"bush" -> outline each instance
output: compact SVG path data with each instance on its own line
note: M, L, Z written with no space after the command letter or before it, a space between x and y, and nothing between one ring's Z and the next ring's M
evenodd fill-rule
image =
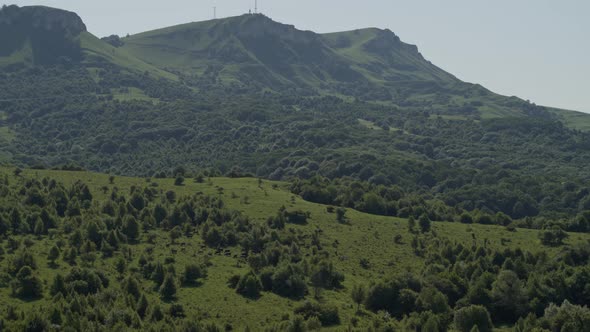
M419 222L420 229L422 233L426 233L430 231L431 227L431 221L427 215L426 214L422 214L419 219L418 224Z
M318 317L323 327L340 324L340 319L338 309L336 306L331 305L321 304L314 302L306 301L305 303L295 309L294 312L296 315L300 315L307 319L314 317Z
M294 298L300 298L304 297L307 291L307 286L301 273L294 265L285 265L278 268L274 273L272 277L272 291L277 294L282 296Z
M466 224L471 224L473 223L473 219L471 215L469 213L465 212L460 216L460 222Z
M590 331L590 309L585 306L572 305L566 300L559 306L551 304L545 309L544 318L551 327L553 331Z
M176 296L176 290L177 292L176 284L172 275L168 274L165 278L159 290L160 295L162 299L167 300L171 300L175 298Z
M461 308L455 312L454 323L457 330L461 332L470 332L475 325L480 332L492 332L493 326L489 313L485 307L478 305L470 305L472 306Z
M310 216L310 212L298 211L300 210L296 211L288 212L290 211L284 211L285 216L288 223L303 225L307 224L307 220Z
M237 274L230 277L227 282L229 288L234 289L236 288L241 278L241 276Z
M181 318L185 317L185 312L184 307L180 304L175 303L170 306L169 313L171 317L177 318Z
M565 239L566 239L570 236L558 226L555 225L550 228L546 229L539 233L539 237L542 244L549 246L558 246L563 245Z
M371 287L367 293L365 304L366 308L375 312L383 310L396 317L400 317L415 310L415 304L418 297L416 290L419 290L420 286L418 282L410 279L398 278L391 279L387 282L381 282Z
M180 176L177 176L174 182L175 187L176 186L181 186L183 185L185 180L184 177Z
M258 298L263 287L261 282L257 275L252 271L241 277L239 281L236 286L236 292L246 297L253 298Z
M188 264L190 265L185 266L184 272L182 276L182 285L193 285L197 283L198 279L207 277L207 273L206 266L202 265L192 264Z
M15 295L24 298L38 298L42 296L43 290L43 286L42 281L33 274L33 270L28 266L23 266L16 275L16 279L13 284L13 291Z

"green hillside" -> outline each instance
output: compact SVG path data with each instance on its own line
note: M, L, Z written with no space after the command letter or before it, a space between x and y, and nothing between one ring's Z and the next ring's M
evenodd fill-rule
M14 6L6 6L0 10L0 42L3 46L0 52L0 67L11 68L54 65L70 65L80 63L90 69L108 66L115 66L121 69L141 73L149 73L154 76L172 80L178 80L176 76L149 65L121 50L115 48L97 38L87 31L85 25L77 14L63 10L40 6L31 6L19 7Z
M357 98L396 106L429 107L443 113L454 113L459 109L471 116L488 118L520 116L526 115L523 102L494 94L480 86L464 83L423 58L416 46L403 43L398 36L389 30L367 29L321 35L276 22L262 15L244 15L223 19L185 24L142 33L121 39L124 49L138 58L157 67L176 73L198 88L207 89L214 87L239 91L272 91L276 92L295 91L302 95L325 94L349 98Z
M433 223L431 233L409 233L407 220L369 215L352 210L345 211L345 222L337 222L337 215L325 206L306 202L290 194L285 183L253 179L205 178L201 184L187 178L181 186L174 185L175 179L149 179L114 177L111 181L108 175L80 172L26 170L16 178L11 169L1 169L3 199L0 204L0 220L13 220L15 206L25 221L39 212L51 220L51 227L34 226L30 231L11 231L10 240L3 240L4 254L0 260L3 283L11 279L11 269L24 252L31 254L34 273L43 283L40 296L26 299L14 294L6 283L0 285L0 298L8 310L22 311L27 319L12 321L4 314L3 325L10 329L29 324L31 318L54 320L52 306L63 308L62 321L70 324L76 319L76 311L69 313L68 308L81 301L77 312L92 312L109 318L95 326L108 329L143 330L151 326L156 329L186 326L189 321L227 326L239 331L247 326L252 330L278 329L294 323L295 311L309 301L336 312L338 322L324 323L328 330L359 329L377 324L407 329L414 324L423 325L426 312L421 316L383 318L381 312L372 311L370 301L360 313L351 299L351 289L362 284L370 294L371 285L403 273L411 275L426 288L435 285L454 303L455 292L467 294L466 290L448 290L442 281L471 284L456 267L474 258L459 255L455 263L445 262L437 268L431 265L437 254L437 242L462 246L473 254L482 251L482 258L491 260L495 252L502 253L504 264L517 264L520 268L535 269L528 260L544 252L546 265L568 253L563 247L546 247L539 243L538 231L522 229L512 232L503 227L473 224ZM235 275L244 275L252 269L261 274L270 269L278 269L281 265L256 271L256 258L266 257L282 246L285 250L297 246L302 260L299 264L312 266L327 259L334 270L342 274L342 285L335 288L313 287L314 278L304 276L307 291L303 297L288 297L267 289L254 298L241 295L227 283ZM150 224L149 219L157 205L169 211L168 221L176 220L173 212L192 196L224 200L222 211L237 210L266 236L279 236L279 243L267 242L260 256L255 248L243 256L247 235L231 230L230 221L223 228L223 241L218 243L206 236L214 227L203 221L181 223L179 237L171 241L172 226ZM101 279L109 281L107 286L100 286L96 295L83 296L83 289L73 286L57 297L50 295L56 275L72 278L73 271L101 271ZM141 271L146 268L145 258L152 264L166 261L168 266L174 266L177 290L174 299L160 301L161 296L148 276ZM105 241L111 228L138 239L123 239L120 234L118 244L107 252L106 244L90 245L85 238L91 223L96 223ZM275 216L283 207L290 212L301 211L308 216L302 224L287 224L285 229L268 227L267 218ZM181 279L185 265L206 264L207 275L192 286L182 286ZM66 217L59 217L59 206L51 205L62 185L69 192ZM142 294L149 303L145 316L133 314L124 302L138 301ZM585 234L571 234L566 246L584 246L590 238ZM134 215L140 223L138 236L130 231L127 225ZM54 245L61 253L54 263L48 263L47 256ZM139 295L128 295L130 278L137 281ZM165 315L161 321L150 318L157 304ZM75 247L80 240L79 257L70 258L70 249ZM178 304L185 311L179 316L168 312ZM490 271L498 271L503 262L496 257ZM240 240L235 244L225 242L233 231ZM88 316L80 325L94 324L94 318ZM518 255L519 250L531 256L526 262ZM112 221L109 209L117 200ZM444 319L445 312L436 312L438 319ZM108 302L108 295L120 294ZM453 279L443 270L453 271ZM90 199L74 202L75 197ZM25 192L18 193L19 188L28 188ZM171 201L171 190L177 197ZM200 198L194 204L205 204ZM76 239L80 229L82 240ZM308 325L315 324L308 316ZM209 219L214 218L210 209ZM70 204L81 204L76 208Z
M111 46L88 32L83 32L80 36L80 45L86 56L83 63L89 68L99 68L106 63L117 66L123 69L139 73L148 73L153 76L175 81L179 79L175 75L148 64L130 55L124 50Z

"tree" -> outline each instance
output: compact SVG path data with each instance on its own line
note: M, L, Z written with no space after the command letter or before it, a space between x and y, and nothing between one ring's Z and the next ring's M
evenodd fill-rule
M59 257L60 253L60 251L59 249L55 244L50 250L47 257L51 265L54 266L55 264L55 260Z
M346 223L347 220L346 215L346 209L340 207L336 209L336 218L339 223Z
M146 205L145 199L144 199L143 195L142 195L136 191L133 194L129 201L132 206L137 210L139 211L143 210Z
M13 286L13 290L14 294L20 297L25 298L38 298L42 296L43 286L41 280L34 275L32 269L28 266L23 266L19 271L16 276L15 284L14 282Z
M175 226L171 231L170 229L169 235L171 242L174 244L176 240L180 238L182 235L182 228L181 230L180 226Z
M455 327L459 332L471 332L475 326L481 332L492 332L493 328L494 328L489 313L485 307L478 305L470 305L472 306L465 307L458 310L455 313L454 321Z
M366 297L366 289L361 285L355 284L351 290L351 298L353 302L357 304L357 312L360 312L361 304L365 301Z
M175 281L173 275L169 273L170 274L167 274L159 290L160 297L164 300L173 300L176 296L177 289Z
M37 218L34 228L34 232L38 237L39 239L45 232L45 228L43 223L41 219L39 218Z
M65 279L61 274L57 274L54 278L52 284L50 288L50 295L54 296L58 294L62 294L64 297L67 293L66 290Z
M35 313L26 320L23 331L28 332L49 331L49 324L46 319L42 317L37 313Z
M424 287L420 293L415 303L418 308L422 311L430 311L436 314L447 314L450 310L447 297L443 294L437 289L433 287Z
M590 331L590 309L586 306L582 306L570 304L566 299L560 306L552 304L546 309L544 318L550 325L552 331L570 332L586 331Z
M182 276L182 283L186 285L192 285L196 284L198 279L206 277L207 273L206 266L204 265L190 264L185 266L185 268L184 272Z
M419 223L420 229L422 233L426 233L430 231L431 227L431 222L430 220L426 214L422 214L419 219Z
M126 235L128 239L134 242L139 238L140 232L140 226L136 219L132 215L128 215L127 217L126 215L123 225L122 232Z
M557 225L553 225L551 228L546 229L539 233L539 238L542 244L549 246L559 246L564 244L564 240L568 238L569 236L561 227Z
M428 318L424 324L421 329L421 332L437 332L441 330L439 326L439 320L436 316L431 314Z
M146 294L142 294L137 304L136 311L141 318L143 319L147 314L149 303L145 295Z
M122 286L125 292L133 297L136 301L139 300L140 296L142 295L141 291L141 287L138 281L134 277L130 276L129 276L122 282Z
M360 209L365 212L373 214L381 215L385 214L387 209L385 200L381 197L374 193L370 192L364 195Z
M256 274L252 271L251 271L241 277L236 287L236 292L246 297L255 299L259 297L263 287L260 280Z
M473 219L471 215L467 212L464 212L460 217L460 222L466 224L471 224L473 223Z
M185 180L184 177L180 176L177 176L174 182L175 187L176 186L181 186L183 185Z
M0 214L0 236L6 235L6 234L10 228L10 226L9 224L3 216L4 215Z
M499 319L508 322L514 322L524 311L528 303L527 297L522 286L522 284L515 272L508 270L502 270L499 274L496 280L492 285L491 296L492 297L495 314Z
M416 230L416 222L413 216L410 216L408 219L408 229L410 233L414 233Z
M155 282L158 287L163 283L166 276L165 272L164 267L160 262L156 263L156 264L150 277L151 280Z

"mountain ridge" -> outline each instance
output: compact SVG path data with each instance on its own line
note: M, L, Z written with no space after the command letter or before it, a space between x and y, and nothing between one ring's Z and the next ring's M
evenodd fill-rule
M478 84L464 82L425 59L416 45L406 44L393 31L375 27L319 34L311 31L298 30L295 26L276 22L261 14L246 14L227 18L187 23L144 32L124 38L113 36L100 40L89 32L81 19L76 13L44 6L21 6L11 5L2 8L0 25L8 26L10 14L17 17L35 16L37 20L62 22L58 26L69 28L67 32L52 38L36 38L36 44L26 33L35 26L45 26L31 20L21 28L21 37L8 28L0 36L1 45L17 45L0 50L0 67L79 63L91 69L109 63L121 69L138 73L148 73L156 77L178 82L200 91L213 89L247 93L269 92L295 94L305 96L330 95L349 100L359 100L383 103L399 107L436 108L439 112L452 114L460 113L484 118L526 116L530 107L526 102L520 99L497 95ZM572 114L556 109L549 109L551 114L574 128L588 127L576 125ZM55 37L59 42L50 46L42 43Z
M333 82L337 83L361 82L368 84L375 80L390 81L394 78L398 81L418 79L411 73L421 71L425 73L424 79L440 82L459 82L453 76L436 67L422 57L416 46L403 43L392 31L373 28L340 33L332 34L320 34L310 31L299 30L292 25L280 23L260 14L245 14L240 16L185 24L144 32L123 39L123 48L145 61L157 66L167 66L173 70L189 70L202 71L216 61L252 65L260 64L283 81L315 88L319 82ZM363 59L347 51L343 44L351 44L355 36L346 36L365 30L374 34L363 47L371 53ZM374 68L378 65L392 65L395 69L383 75L384 68ZM379 58L382 62L371 62L372 58ZM358 64L359 60L367 60L367 63Z

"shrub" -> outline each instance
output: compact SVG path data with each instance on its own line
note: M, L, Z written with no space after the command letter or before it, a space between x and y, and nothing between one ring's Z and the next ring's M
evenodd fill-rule
M239 281L236 286L236 292L246 297L253 298L258 298L263 287L261 282L257 275L252 271L241 277Z
M185 286L186 285L196 284L198 279L207 277L207 272L206 267L205 265L189 264L190 265L186 265L182 276L182 282Z
M552 303L545 311L544 316L553 331L590 331L590 310L587 306L572 305L566 299L560 307Z
M431 227L431 221L427 215L426 214L422 214L419 219L418 224L419 222L420 229L422 233L426 233L430 231Z
M183 185L185 180L184 177L180 176L177 176L174 182L175 187L176 186L181 186Z
M300 315L307 319L314 317L318 317L323 327L340 324L340 319L338 309L336 306L324 304L320 304L316 302L307 301L293 311L296 315Z
M42 281L33 274L33 270L28 266L23 266L16 275L16 279L13 285L13 290L14 294L20 297L27 298L38 298L42 296L43 288Z
M294 298L303 298L307 291L307 286L301 273L294 265L285 265L276 269L272 277L272 291L277 294L282 296Z
M563 245L565 239L567 239L569 235L559 226L555 225L550 228L546 229L539 233L539 237L542 244L549 246L556 246Z
M162 299L167 300L171 300L175 298L176 296L176 290L177 292L176 284L172 275L168 274L165 278L159 290L160 296Z
M310 214L309 212L299 211L300 210L296 211L288 212L290 211L284 211L285 216L288 223L297 224L302 225L307 224L307 219L309 218Z
M460 222L466 224L471 224L473 223L473 219L471 215L469 213L465 212L460 216Z
M492 332L493 326L489 313L485 307L478 305L473 305L459 309L455 312L454 323L457 330L461 332L470 332L475 325L480 332Z

